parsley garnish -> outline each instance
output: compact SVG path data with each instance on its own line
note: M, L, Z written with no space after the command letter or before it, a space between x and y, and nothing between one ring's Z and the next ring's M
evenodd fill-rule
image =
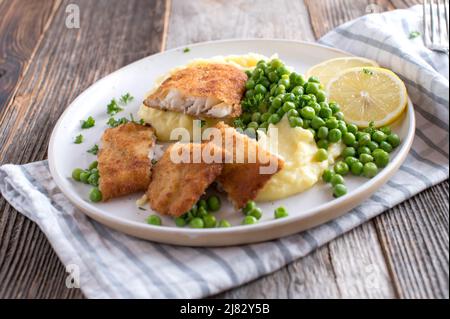
M110 103L107 106L107 114L112 115L114 115L121 111L123 111L123 108L120 107L115 99L112 99Z
M83 142L84 138L82 134L79 134L79 135L75 137L74 143L77 144L81 144Z
M190 48L186 47L183 51L183 53L187 53L190 52Z
M370 70L366 68L363 68L363 73L364 73L368 75L373 75L374 74L373 71Z
M97 154L99 150L99 148L97 144L96 143L93 147L86 151L89 153L94 154L92 155L97 155Z
M119 125L128 123L130 121L127 118L123 117L119 119L116 120L116 119L112 117L107 121L107 125L111 127L112 128L119 126Z
M81 121L81 128L83 129L87 129L93 127L95 125L95 121L93 117L91 116L89 116L87 120Z
M130 102L135 98L129 94L131 93L125 93L127 94L122 95L120 99L119 98L120 103L124 104L124 105L129 103Z
M410 31L409 38L409 39L413 39L416 38L422 34L418 31L412 31L411 33Z

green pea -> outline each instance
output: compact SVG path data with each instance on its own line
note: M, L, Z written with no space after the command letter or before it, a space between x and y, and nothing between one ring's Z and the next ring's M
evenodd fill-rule
M289 79L282 78L278 81L278 85L283 85L287 90L290 86L290 82Z
M387 141L393 148L397 147L400 143L400 139L398 135L394 133L391 133L391 134L387 136Z
M219 226L221 228L231 227L232 225L227 220L223 219L221 221L220 219Z
M356 134L358 131L358 127L354 124L347 124L347 131L353 134Z
M325 169L322 175L322 179L324 182L329 183L334 175L335 174L333 170L327 169Z
M257 223L257 219L253 216L248 215L246 216L245 216L242 222L243 225L249 225Z
M147 219L147 223L153 225L160 226L162 222L161 223L161 218L157 215L149 215Z
M255 217L258 221L262 216L262 210L260 208L256 207L254 208L248 212L247 216L251 216Z
M289 118L288 116L288 120L291 127L302 127L303 125L303 121L301 117L294 116L290 116Z
M275 97L277 98L274 98L271 104L272 107L276 109L280 108L282 104L283 103L281 98L279 97Z
M215 216L210 214L207 214L207 215L203 217L204 228L212 228L216 227L217 221Z
M354 144L356 140L355 135L352 133L348 132L344 134L343 135L342 139L345 145L350 146L354 145Z
M221 206L221 202L219 197L212 195L207 200L207 202L208 210L214 212L219 210Z
M257 94L265 94L267 91L266 87L265 87L261 84L257 84L256 86L255 84L254 92Z
M338 161L335 165L334 167L334 171L338 174L344 176L349 173L349 169L348 164L342 161Z
M287 209L283 206L279 206L281 207L276 208L274 212L274 215L275 219L283 218L288 216L288 214Z
M318 77L314 76L311 76L308 80L308 82L320 83L320 79L319 81Z
M90 174L88 178L88 184L92 185L93 186L98 186L98 183L99 177L98 173L94 174Z
M368 178L371 178L375 176L378 172L378 168L376 164L372 162L367 162L369 163L365 163L363 167L363 175Z
M281 120L283 116L284 116L285 112L283 109L284 108L279 108L281 109L278 109L276 113L279 117Z
M390 127L386 126L382 127L380 129L381 133L382 132L386 135L390 135L392 132Z
M323 126L319 128L317 132L317 137L320 139L326 139L328 135L329 132L327 127L325 126Z
M84 170L80 168L77 168L72 171L72 178L77 181L81 181L80 177L81 173L85 172L84 171Z
M294 72L293 71L290 75L290 81L292 85L301 86L305 83L305 80L302 75L298 74Z
M341 132L343 134L347 133L347 126L345 122L341 120L339 120L338 123L338 127L337 127Z
M89 197L92 202L98 202L102 200L102 194L100 190L96 187L93 187L90 192Z
M326 126L330 129L334 129L338 127L338 120L336 118L332 117L330 118L328 118L326 122Z
M284 94L286 91L286 87L283 85L278 85L276 90L275 91L275 95L277 95Z
M358 148L358 153L359 155L364 154L369 154L370 156L371 152L370 150L367 146L363 146Z
M335 128L330 130L328 135L328 139L331 143L335 143L339 141L341 139L342 135L341 131L339 129Z
M367 147L372 151L373 151L378 148L379 148L378 142L377 144L375 141L371 141L367 143L366 146Z
M306 94L314 94L314 95L318 94L318 93L320 89L319 84L317 83L312 82L308 82L306 85L306 91L305 89Z
M246 124L250 122L251 120L251 114L249 113L243 113L241 116L241 120Z
M256 112L252 114L251 120L252 122L256 122L256 123L260 122L261 118L261 113L257 112Z
M268 88L270 85L271 84L269 80L265 77L261 77L258 82L260 84L264 86L262 87ZM263 94L266 92L260 92L259 93Z
M252 77L252 72L250 70L246 70L245 72L248 78Z
M277 72L279 76L281 76L285 74L289 74L289 71L285 66L281 66L277 68Z
M303 122L302 128L306 129L310 128L311 121L306 119L304 119Z
M392 146L388 142L384 141L380 143L380 148L388 153L389 153L393 150Z
M271 115L272 114L267 112L261 115L261 121L263 122L267 122L269 118Z
M254 95L254 90L252 89L248 90L247 90L245 94L245 97L248 98L252 98Z
M321 148L316 152L315 156L316 160L320 162L324 161L328 159L328 154L327 150Z
M373 156L375 164L379 167L385 167L388 165L390 158L389 160L389 155L386 151L382 150L381 150L377 152L374 152Z
M344 116L343 112L336 112L335 114L334 112L334 117L335 115L336 119L340 120L344 120Z
M326 94L323 90L319 90L316 95L317 99L318 102L322 102L326 101Z
M317 130L318 129L323 126L325 125L325 121L320 117L318 116L314 116L311 121L311 127Z
M276 59L272 59L270 62L270 64L273 68L277 68L285 65L283 63L280 59L274 58Z
M253 79L249 79L248 81L247 79L246 85L246 89L249 90L254 88L255 86L255 81Z
M204 223L203 219L199 217L195 217L189 222L189 226L192 228L204 228Z
M338 184L333 187L333 195L337 198L345 195L346 193L347 195L347 189L345 185L341 184Z
M313 108L308 106L303 108L300 111L301 116L305 119L312 120L314 118L315 114L315 112Z
M289 101L290 102L285 102L282 107L282 108L284 112L288 112L290 110L295 110L295 105L294 103Z
M202 208L204 208L206 211L208 208L206 200L202 199L200 200L199 200L197 205L199 209Z
M332 110L328 107L321 107L320 111L319 112L319 116L323 118L323 119L327 119L331 117L332 115Z
M380 143L386 140L387 136L387 135L380 130L377 130L373 132L372 136L372 140L378 143Z
M365 146L367 143L371 141L371 137L370 134L362 132L363 133L359 134L359 137L357 136L358 141L361 146Z
M295 109L289 109L291 110L287 111L287 116L290 117L295 116L295 117L299 116L299 114L297 110Z
M245 215L249 214L247 213L249 212L256 207L256 203L253 201L248 201L247 203L242 210Z
M321 139L316 142L316 143L319 149L320 148L327 150L329 145L329 143L327 139Z
M247 128L250 128L257 129L259 126L257 122L249 122L251 123L247 124Z
M307 105L311 107L314 109L315 113L315 114L319 114L319 113L321 109L320 104L316 102L312 102Z
M335 102L329 102L329 106L333 112L333 114L334 114L340 111L340 109L339 105Z
M277 83L279 80L280 79L276 71L271 71L270 73L269 71L268 77L269 81L273 83Z
M304 91L303 87L301 86L297 86L293 88L291 92L296 96L300 96L303 95Z
M340 184L344 184L344 179L342 175L335 173L331 178L330 182L332 185L333 186Z
M368 154L364 154L364 153L359 156L359 160L364 164L369 162L373 162L373 158L372 155Z
M362 174L363 168L364 165L358 160L357 161L351 164L350 169L353 175L358 176Z
M98 161L94 161L89 165L88 169L90 170L94 169L98 167Z
M207 208L201 207L199 207L197 212L197 216L199 217L203 217L207 215L208 213Z
M345 161L345 162L349 167L351 170L351 166L355 163L360 161L355 157L353 156L349 156L347 157L346 157L344 161Z
M184 218L180 217L176 217L174 220L175 223L177 227L182 227L186 225L186 220Z
M80 173L80 181L87 184L88 183L88 179L90 175L91 174L87 171L84 171Z
M279 115L275 113L276 114L272 114L269 118L268 121L270 124L274 124L274 125L278 123L280 121L280 117Z
M353 157L356 155L356 151L355 148L351 147L346 147L343 151L342 153L342 157L345 158L350 157L348 156Z

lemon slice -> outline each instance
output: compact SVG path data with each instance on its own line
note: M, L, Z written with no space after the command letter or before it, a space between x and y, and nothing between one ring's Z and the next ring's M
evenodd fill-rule
M336 58L325 61L310 68L306 73L306 78L309 78L310 76L314 76L318 77L322 85L326 87L330 80L343 70L355 67L362 67L369 66L378 67L378 65L375 61L359 57L343 57L341 58Z
M345 70L340 73L328 83L327 88L328 96L330 101L336 101L340 106L346 121L355 124L360 127L367 127L372 120L376 127L387 125L393 122L401 115L405 108L407 103L407 93L406 88L403 82L396 74L389 70L375 67L358 67Z

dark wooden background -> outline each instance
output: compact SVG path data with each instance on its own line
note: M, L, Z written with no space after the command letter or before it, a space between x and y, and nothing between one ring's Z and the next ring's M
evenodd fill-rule
M120 67L145 56L170 48L196 42L226 38L259 37L283 38L313 41L337 25L365 14L372 9L382 11L408 7L420 1L414 0L283 0L279 1L269 0L191 0L0 0L0 164L9 163L19 164L46 159L48 140L54 124L67 105L80 93L97 80ZM231 298L287 297L294 298L343 298L347 297L376 298L449 298L449 186L448 181L425 191L286 267L272 274L217 296ZM83 298L81 290L65 288L65 270L46 238L35 224L15 211L4 199L0 197L0 298ZM66 9L70 2L80 6L80 29L70 29L65 26ZM367 269L377 269L372 273L374 285L366 285Z

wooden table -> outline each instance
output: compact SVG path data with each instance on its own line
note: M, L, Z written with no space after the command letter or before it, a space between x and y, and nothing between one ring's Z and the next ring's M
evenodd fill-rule
M374 10L382 11L408 7L419 2L406 0L284 0L278 1L220 0L128 0L0 0L0 155L1 163L24 163L46 159L48 139L54 124L67 105L80 93L97 80L122 66L141 58L166 49L202 41L229 38L255 37L280 38L314 41L335 26ZM273 274L219 295L226 298L344 298L348 297L375 298L449 298L449 186L448 181L429 189ZM65 270L46 238L35 224L15 211L2 197L0 203L0 298L83 298L81 290L65 288ZM66 10L69 3L77 4L80 12L80 28L66 28L67 15ZM366 285L368 279L374 284Z

